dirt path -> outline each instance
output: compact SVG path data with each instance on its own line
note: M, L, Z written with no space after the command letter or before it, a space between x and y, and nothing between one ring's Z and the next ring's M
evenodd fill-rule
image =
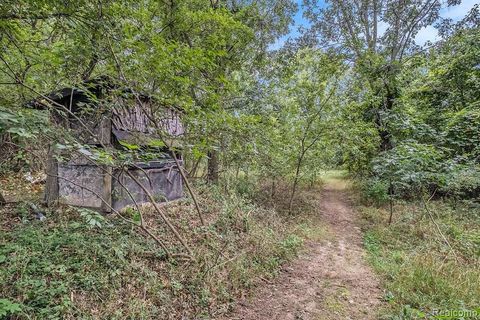
M259 288L250 298L240 302L236 310L225 319L260 320L301 320L336 320L343 319L362 320L375 319L376 311L380 303L381 291L379 287L379 282L364 260L365 254L362 244L362 235L357 223L357 214L350 206L344 182L333 180L327 184L321 195L312 194L318 205L321 222L328 231L327 239L307 242L307 250L300 257L284 268L279 276L271 283Z

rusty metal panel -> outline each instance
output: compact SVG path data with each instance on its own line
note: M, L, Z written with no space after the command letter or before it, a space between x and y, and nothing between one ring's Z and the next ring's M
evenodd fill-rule
M145 202L146 196L141 188L124 172L119 170L115 170L113 174L114 176L112 183L112 207L116 210L120 210L125 207L129 205L134 205L134 203L140 204ZM140 180L142 184L148 185L144 174L139 175L140 170L131 170L130 173Z
M178 170L174 164L169 164L162 168L146 169L142 170L136 169L129 169L129 172L137 178L149 191L154 197L157 202L164 202L169 201L183 197L183 185L182 178ZM146 194L140 186L124 172L116 171L113 180L112 205L117 211L135 203L140 204L150 202Z
M177 199L183 197L183 183L182 178L177 168L171 168L171 170L150 169L149 172L150 177L154 186L152 192L156 198L163 198L162 201L169 201Z
M72 160L67 163L62 163L58 165L58 193L59 201L69 205L87 207L105 210L109 206L106 206L100 197L104 198L104 201L110 202L114 209L119 210L135 203L140 204L150 202L150 200L141 187L123 171L119 170L113 170L111 181L106 185L106 174L102 168L98 166L85 164L85 161L77 158ZM183 183L182 178L174 162L153 161L142 165L144 169L129 168L129 172L137 178L149 191L154 197L157 202L165 202L183 197ZM107 189L111 189L111 199L109 194Z

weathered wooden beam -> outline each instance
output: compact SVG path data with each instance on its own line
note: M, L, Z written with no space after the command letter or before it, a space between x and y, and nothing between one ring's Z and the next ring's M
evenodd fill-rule
M59 193L58 178L57 179L58 171L58 163L57 159L55 159L54 155L54 151L52 146L50 146L47 156L46 170L46 175L47 175L44 194L44 200L47 205L51 205L57 201L59 197Z
M103 197L104 201L102 203L102 211L107 212L111 212L112 206L112 167L110 166L106 166L104 173L103 180Z

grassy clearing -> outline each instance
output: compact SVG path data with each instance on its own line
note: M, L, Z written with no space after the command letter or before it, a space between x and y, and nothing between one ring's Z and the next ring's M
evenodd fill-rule
M388 211L381 208L369 207L361 207L366 229L364 241L369 255L369 259L376 271L382 275L385 289L384 299L388 302L388 308L382 312L382 319L480 319L480 210L460 204L455 209L447 203L439 201L428 204L435 220L453 248L454 254L443 239L433 222L419 204L399 204L395 206L394 222L391 226L387 226ZM461 316L446 311L463 311L471 311ZM435 311L443 311L444 317L434 316ZM478 310L477 316L473 311Z
M341 186L345 186L348 182L348 172L344 170L328 170L323 173L322 173L320 177L324 182L333 183L337 183Z
M0 237L0 311L14 319L208 319L227 311L237 298L261 279L273 277L282 263L293 257L311 231L303 218L295 219L279 215L275 210L257 205L241 196L236 191L226 192L210 188L200 188L200 201L208 222L208 227L201 227L191 203L187 200L168 205L168 214L194 251L196 256L195 261L165 261L164 253L152 240L113 216L108 217L95 226L90 225L77 210L70 208L60 208L47 214L47 220L42 222L35 220L24 205L9 206L0 210L2 218ZM182 249L161 223L153 210L146 208L145 213L149 228L165 242L174 253L180 253Z

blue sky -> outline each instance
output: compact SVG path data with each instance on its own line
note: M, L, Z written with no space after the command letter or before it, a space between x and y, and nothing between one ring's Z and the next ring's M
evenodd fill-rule
M480 3L480 0L463 0L460 5L450 7L442 9L440 13L441 17L445 18L449 18L456 22L464 18L473 7L476 4ZM438 33L433 26L429 26L422 29L417 35L415 39L417 43L421 45L428 41L434 41L438 40Z
M270 46L270 49L274 50L280 48L286 42L288 38L295 38L299 36L299 27L309 27L309 23L303 16L303 11L302 0L296 0L299 8L294 17L294 23L290 27L290 33L280 38L277 42ZM444 18L450 18L457 21L463 18L475 4L479 4L480 0L463 0L460 5L442 9L440 14ZM433 26L429 26L422 29L417 35L415 39L416 43L422 45L428 41L434 41L438 40L438 34L436 30ZM318 3L324 4L323 0Z

